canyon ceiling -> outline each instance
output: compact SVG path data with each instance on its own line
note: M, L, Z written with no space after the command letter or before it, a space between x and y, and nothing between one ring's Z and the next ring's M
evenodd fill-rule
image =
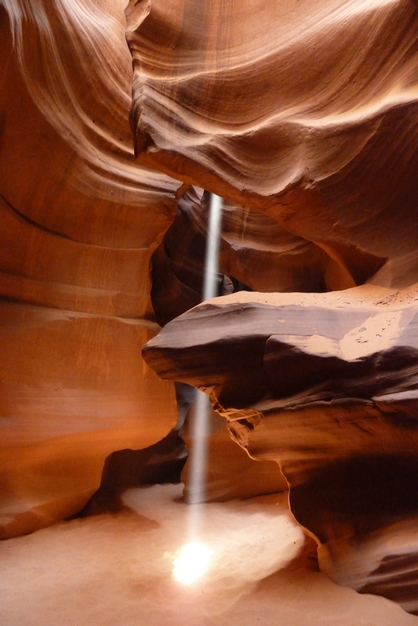
M0 0L1 57L0 90L0 364L0 538L23 535L99 506L98 487L116 480L151 482L181 472L185 449L177 432L191 404L189 384L209 393L214 410L209 440L208 499L223 500L288 490L291 510L302 527L318 541L319 567L338 583L398 601L408 611L418 614L418 420L417 384L418 370L418 3L406 0L130 0ZM208 191L224 198L217 298L200 305L210 197ZM187 422L180 434L189 441Z

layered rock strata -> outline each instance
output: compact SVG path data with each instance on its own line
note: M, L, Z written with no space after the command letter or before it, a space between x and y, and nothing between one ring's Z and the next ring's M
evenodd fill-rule
M141 359L141 347L158 331L153 311L162 325L200 301L207 208L200 187L225 197L220 274L219 293L242 287L256 291L317 292L351 287L366 281L402 290L418 277L417 178L417 3L401 0L254 1L250 3L180 0L131 0L127 10L127 35L134 61L133 102L131 60L125 41L125 0L0 1L0 89L0 335L2 350L0 385L0 538L31 532L79 511L98 487L103 470L101 495L117 497L121 486L179 472L183 447L175 430L164 439L177 420L173 386L160 381ZM381 593L417 613L415 477L417 473L416 398L416 290L390 291L367 288L328 295L263 296L246 293L204 305L172 322L146 350L147 360L164 377L193 384L211 393L215 406L228 422L228 433L213 413L208 466L211 500L250 495L279 488L277 462L291 485L290 500L295 517L318 540L320 565L334 580L365 592ZM151 304L149 266L152 257L153 286ZM135 136L136 164L128 116Z
M253 458L277 461L290 486L290 504L296 519L318 540L320 565L333 578L356 589L378 593L399 601L408 611L418 612L416 570L416 535L414 529L418 516L416 489L418 434L416 419L417 407L417 338L418 288L396 291L366 286L327 294L262 294L241 292L202 304L169 323L144 349L145 360L162 378L180 380L199 387L210 395L215 408L226 418L231 435Z
M134 62L132 122L138 161L204 188L240 205L263 210L294 235L315 243L330 257L325 280L328 289L350 288L378 274L374 281L385 286L404 287L416 281L418 232L415 219L417 191L416 73L418 30L418 7L409 0L375 1L341 0L237 3L154 0L139 2L132 0L127 10L127 36Z
M202 447L200 442L196 444L196 432L194 426L196 419L200 422L204 431L203 452L203 463L194 464L189 458L185 464L180 478L184 484L183 497L189 503L227 501L254 497L256 495L272 494L288 490L288 484L279 467L273 460L255 460L249 456L245 450L235 442L224 418L216 411L208 403L194 403L190 408L180 432L181 437L185 442L188 449L193 455L193 445L200 451ZM192 472L196 470L196 464L198 468L197 475L192 476ZM205 411L202 415L202 406Z
M128 119L131 100L131 61L124 37L124 2L12 2L2 0L0 10L1 87L0 92L1 141L0 146L0 320L1 360L0 389L0 538L28 533L79 511L99 485L105 458L117 449L147 447L164 437L177 420L173 385L163 383L142 363L141 346L158 331L150 300L149 261L175 214L175 193L180 183L135 164Z

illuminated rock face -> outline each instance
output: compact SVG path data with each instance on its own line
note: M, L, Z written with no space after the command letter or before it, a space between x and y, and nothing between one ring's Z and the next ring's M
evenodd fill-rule
M0 333L2 352L0 427L0 537L6 538L32 531L80 511L100 485L102 473L104 483L91 508L111 502L115 492L132 482L132 466L141 463L148 453L141 454L127 467L106 458L124 449L131 460L130 449L147 449L163 439L178 420L175 394L171 383L164 383L142 362L141 347L158 331L150 296L149 262L176 213L175 194L182 183L136 163L129 120L132 84L131 58L125 39L125 2L94 0L79 3L43 0L30 4L4 0L0 8L1 50L2 57L0 102L1 120L0 168ZM237 448L241 472L245 466L251 495L257 490L248 478L248 461ZM168 288L164 294L164 316L171 315ZM137 480L159 472L138 467ZM107 467L115 467L122 484L107 474ZM222 493L233 496L224 473ZM223 447L233 446L225 429ZM286 486L274 467L279 487ZM239 484L235 493L244 493ZM174 296L183 301L181 292Z
M103 467L125 474L126 466L111 463L141 448L144 459L175 425L177 419L173 384L160 381L141 358L141 347L168 321L167 329L147 347L146 359L162 377L209 389L230 430L214 428L209 445L209 492L211 500L250 495L285 487L277 462L290 485L291 507L298 521L318 539L320 565L337 582L399 600L407 610L416 611L416 394L416 290L407 289L418 280L416 76L418 28L417 4L406 0L306 0L234 2L179 0L84 0L75 2L2 0L0 10L1 85L0 98L0 336L2 348L0 434L0 537L9 537L30 532L80 511L99 486ZM284 295L234 294L172 320L200 302L207 210L205 188L225 198L218 293L241 289ZM115 477L105 473L100 497L108 483L116 494ZM244 450L263 463L252 464Z
M270 301L268 296L232 295L218 305L201 306L170 323L146 349L146 359L161 376L181 380L210 391L217 409L225 415L235 439L258 459L276 459L290 484L290 502L297 519L320 540L320 564L338 582L398 599L409 611L417 611L415 568L416 476L416 292L373 291L372 284L381 288L406 289L418 281L416 202L418 196L416 110L418 18L416 2L353 1L220 3L214 9L185 0L155 1L128 5L128 40L134 61L134 92L132 119L138 161L226 197L229 207L256 209L314 250L311 279L316 269L318 281L295 286L288 291L336 291L335 296L291 296ZM251 289L288 292L287 287L257 286L257 271ZM225 267L239 269L239 255L235 249ZM250 287L250 270L245 277L223 270ZM367 282L369 286L356 291L339 291Z
M232 437L256 459L277 461L289 484L291 507L297 521L318 539L320 566L335 580L361 590L379 593L400 601L407 610L416 612L418 608L416 572L417 473L418 432L417 427L418 287L398 292L366 286L327 294L236 294L202 304L171 322L144 349L145 360L165 379L179 379L207 390L216 408L226 418ZM397 579L405 580L406 585L399 585Z
M151 254L175 213L174 192L180 184L135 164L128 120L130 103L131 62L124 38L124 2L66 3L44 1L34 3L4 2L0 10L1 83L0 202L0 340L1 346L0 409L0 538L30 532L79 511L99 485L105 458L118 448L144 448L163 438L176 421L175 397L171 384L164 384L142 363L141 346L159 330L152 321L148 269Z
M417 185L416 76L418 25L417 7L410 0L389 1L340 0L233 3L196 3L189 0L153 0L149 2L131 2L127 11L128 39L134 61L134 94L132 116L138 160L205 188L239 204L264 210L289 232L319 245L329 258L326 276L327 289L347 288L366 281L388 261L377 279L381 285L400 287L413 283L417 274L417 229L415 225Z

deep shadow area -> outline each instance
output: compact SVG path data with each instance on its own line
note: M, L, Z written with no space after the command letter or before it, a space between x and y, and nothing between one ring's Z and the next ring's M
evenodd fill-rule
M290 507L297 521L312 532L322 542L337 539L347 534L357 536L418 515L418 458L411 456L382 455L345 459L334 463L313 472L309 478L300 485L293 487L290 480Z
M93 495L76 518L81 518L106 512L116 512L123 508L120 498L121 493L127 489L133 486L173 483L179 483L182 470L187 458L187 454L184 442L180 437L177 429L172 429L166 437L154 444L141 450L134 450L128 449L116 451L109 455L105 461L102 474L100 487Z

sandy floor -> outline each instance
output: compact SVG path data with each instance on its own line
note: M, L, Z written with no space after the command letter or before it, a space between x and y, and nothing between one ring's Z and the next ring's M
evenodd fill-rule
M181 501L181 484L129 490L123 497L129 509L119 514L66 522L25 537L5 541L0 544L0 625L5 626L140 626L144 625L167 626L221 626L234 623L244 626L262 625L269 626L418 626L418 618L408 615L396 605L382 598L358 594L351 590L338 587L315 570L311 546L290 517L283 494L230 503L201 505L200 539L212 550L211 565L207 573L193 586L185 586L172 579L173 559L187 538L189 507Z

